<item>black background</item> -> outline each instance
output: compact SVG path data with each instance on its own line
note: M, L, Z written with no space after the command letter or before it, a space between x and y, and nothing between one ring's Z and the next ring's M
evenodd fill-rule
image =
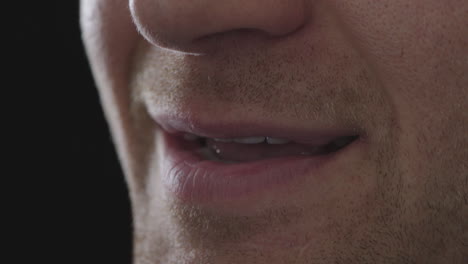
M5 29L2 34L3 65L8 65L7 72L3 71L2 108L5 117L2 131L8 133L5 151L9 158L3 161L7 174L3 174L3 185L9 205L3 217L13 222L3 226L14 234L8 237L8 245L13 245L15 261L0 261L4 263L131 263L131 220L129 200L125 182L99 102L98 96L81 41L79 25L79 0L51 0L45 1L9 1L2 9ZM1 251L10 251L8 246ZM20 259L31 259L26 262ZM8 165L13 167L7 170Z

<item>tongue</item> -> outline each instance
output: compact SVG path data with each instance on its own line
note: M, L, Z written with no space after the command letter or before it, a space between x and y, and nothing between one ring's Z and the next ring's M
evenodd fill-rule
M213 141L208 139L206 142L211 151L221 160L243 162L274 158L305 155L318 155L324 152L324 146L314 146L292 143L277 145L272 145L264 143L258 144L225 143Z

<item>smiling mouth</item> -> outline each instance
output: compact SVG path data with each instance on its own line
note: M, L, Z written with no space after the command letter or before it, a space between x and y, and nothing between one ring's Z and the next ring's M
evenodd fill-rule
M155 116L155 120L159 126L158 132L160 176L167 193L183 203L198 204L209 206L221 205L223 209L227 202L242 202L251 199L258 199L260 194L275 198L289 188L302 189L305 181L312 181L312 187L309 183L306 192L314 187L318 188L328 180L338 177L345 177L362 152L365 141L360 139L366 134L357 128L318 126L304 128L298 127L291 127L255 122L247 123L243 121L218 121L214 123L205 123L199 120L188 120L176 118L172 116Z
M359 138L358 135L341 136L333 139L329 138L322 138L314 142L298 141L291 139L260 136L250 137L226 138L208 138L199 136L192 134L183 134L184 140L196 144L191 144L193 150L203 159L228 164L233 164L247 162L253 162L262 160L286 157L301 157L327 155L338 151L344 148Z

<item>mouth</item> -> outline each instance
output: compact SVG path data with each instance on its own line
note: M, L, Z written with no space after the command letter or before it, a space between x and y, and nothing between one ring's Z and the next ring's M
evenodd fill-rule
M340 150L359 138L359 136L355 135L343 136L335 138L327 138L315 139L315 142L296 141L292 139L263 136L259 136L232 138L208 138L199 136L192 134L183 134L184 141L195 143L190 145L195 152L203 159L226 164L235 164L272 159L278 159L291 157L320 156L331 154Z
M162 152L160 156L161 176L166 190L168 194L185 203L200 204L212 204L244 200L248 197L257 196L262 194L276 196L285 186L300 185L300 179L315 178L325 179L335 175L331 175L333 164L349 155L349 151L360 142L360 135L353 132L340 130L318 131L288 131L284 129L267 129L253 125L218 125L212 132L208 126L201 129L193 129L193 125L187 129L168 129L161 131ZM271 130L272 134L264 133Z

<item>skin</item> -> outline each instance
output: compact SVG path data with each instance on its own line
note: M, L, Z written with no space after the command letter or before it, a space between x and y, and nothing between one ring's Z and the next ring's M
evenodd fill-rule
M134 219L134 263L406 263L468 263L468 52L468 2L463 0L356 0L352 1L268 0L231 1L197 0L172 1L162 0L81 0L81 23L84 41L106 114L129 187ZM212 120L265 120L290 126L343 125L362 132L362 143L354 154L342 159L329 169L331 178L321 181L310 177L300 184L288 187L276 197L261 194L217 207L183 203L166 192L162 185L159 170L165 159L159 148L161 130L149 116L167 112L182 117Z

